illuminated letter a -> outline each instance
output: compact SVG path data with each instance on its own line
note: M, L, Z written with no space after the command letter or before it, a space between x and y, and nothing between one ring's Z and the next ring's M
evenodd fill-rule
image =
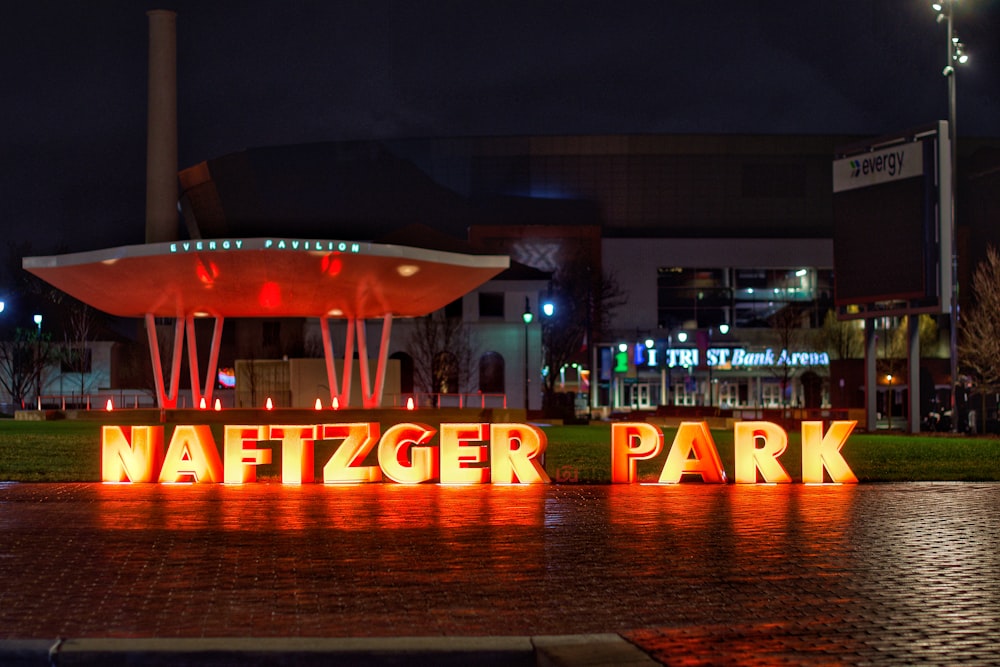
M219 483L222 477L222 465L216 445L210 429L207 425L178 425L174 430L159 477L160 483L178 483L190 480L197 483Z
M715 443L705 422L682 422L678 428L659 479L659 484L680 483L683 474L696 474L701 476L703 481L709 483L726 483L726 475Z

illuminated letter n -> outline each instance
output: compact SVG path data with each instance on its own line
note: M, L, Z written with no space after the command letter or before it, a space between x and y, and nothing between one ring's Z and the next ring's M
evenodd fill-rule
M163 426L102 426L102 482L156 482L164 455L163 446Z

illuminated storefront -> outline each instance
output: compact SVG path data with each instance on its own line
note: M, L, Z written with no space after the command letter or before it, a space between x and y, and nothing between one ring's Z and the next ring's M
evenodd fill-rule
M613 410L653 410L660 406L689 407L703 406L721 409L799 407L825 407L828 403L825 381L829 367L829 353L806 348L744 347L737 343L699 347L671 340L647 339L600 346L598 356L598 407L607 407ZM816 381L822 391L816 402Z

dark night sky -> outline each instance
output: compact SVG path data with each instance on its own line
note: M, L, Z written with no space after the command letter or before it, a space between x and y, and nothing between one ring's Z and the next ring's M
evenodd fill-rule
M156 3L140 0L22 0L5 6L2 57L5 122L2 140L4 223L9 238L30 238L34 255L143 241L147 35L146 8L163 7L178 11L179 167L248 147L327 140L468 135L626 133L887 134L946 117L945 34L927 0L706 0L508 1L338 0L175 0ZM1000 0L961 0L955 22L973 58L958 79L959 134L1000 138Z

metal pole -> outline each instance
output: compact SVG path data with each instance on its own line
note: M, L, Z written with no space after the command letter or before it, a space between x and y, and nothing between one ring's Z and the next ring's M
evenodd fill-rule
M524 402L526 413L529 408L530 401L529 400L529 359L528 346L529 342L528 329L528 322L525 320L524 331L524 359L525 363L524 368Z
M950 226L952 261L951 272L952 291L950 305L950 355L952 431L959 432L956 389L958 382L958 349L957 342L959 318L959 303L957 231L955 209L957 177L956 85L954 27L953 20L954 0L948 0L947 10L947 57L945 71L948 81L948 127L950 170Z

